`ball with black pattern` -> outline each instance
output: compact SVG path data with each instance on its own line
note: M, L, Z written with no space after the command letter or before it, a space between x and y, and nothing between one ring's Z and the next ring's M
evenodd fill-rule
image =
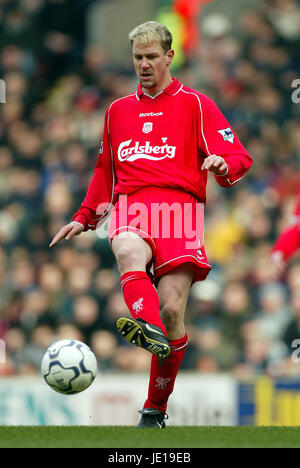
M92 350L85 344L76 340L62 340L55 343L49 347L44 356L41 365L41 372L47 384L54 390L60 393L68 395L76 394L81 392L88 388L92 383L96 376L97 370L97 360Z

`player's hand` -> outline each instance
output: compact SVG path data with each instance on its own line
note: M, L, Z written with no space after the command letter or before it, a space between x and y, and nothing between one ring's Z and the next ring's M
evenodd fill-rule
M49 246L50 248L54 246L63 239L70 240L73 236L78 235L84 230L84 226L81 224L75 221L72 222L62 227L58 233L55 236Z
M212 156L207 157L204 162L201 168L203 170L208 170L212 172L217 175L222 176L226 175L228 172L228 167L226 161L220 156L214 155L210 155Z
M271 260L272 276L276 279L277 279L285 272L286 268L286 263L284 259L283 252L279 251L278 251L271 253Z

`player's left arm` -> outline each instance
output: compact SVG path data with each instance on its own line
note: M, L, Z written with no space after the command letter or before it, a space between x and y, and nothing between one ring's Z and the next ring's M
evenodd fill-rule
M229 187L235 184L243 178L253 164L253 159L244 147L230 126L228 122L222 113L211 99L201 94L200 102L201 120L200 145L203 153L205 153L206 157L202 165L202 170L208 170L214 173L217 181L222 187Z

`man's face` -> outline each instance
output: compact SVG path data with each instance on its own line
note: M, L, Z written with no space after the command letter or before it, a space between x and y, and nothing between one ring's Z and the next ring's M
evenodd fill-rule
M133 60L136 73L143 88L144 88L150 91L160 91L169 84L167 82L170 78L169 65L171 64L174 53L172 49L166 53L163 50L159 42L154 42L146 43L135 41L133 43Z

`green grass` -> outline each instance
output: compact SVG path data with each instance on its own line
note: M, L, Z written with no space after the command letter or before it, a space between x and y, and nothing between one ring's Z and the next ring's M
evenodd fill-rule
M169 427L163 430L152 429L144 430L138 430L133 427L116 426L62 427L53 426L37 427L12 426L8 427L2 426L0 430L0 448L20 447L41 448L73 448L77 447L84 448L92 447L97 448L189 448L197 447L202 448L220 448L231 447L252 448L256 447L263 448L300 448L300 427L194 427L190 426L180 427Z

